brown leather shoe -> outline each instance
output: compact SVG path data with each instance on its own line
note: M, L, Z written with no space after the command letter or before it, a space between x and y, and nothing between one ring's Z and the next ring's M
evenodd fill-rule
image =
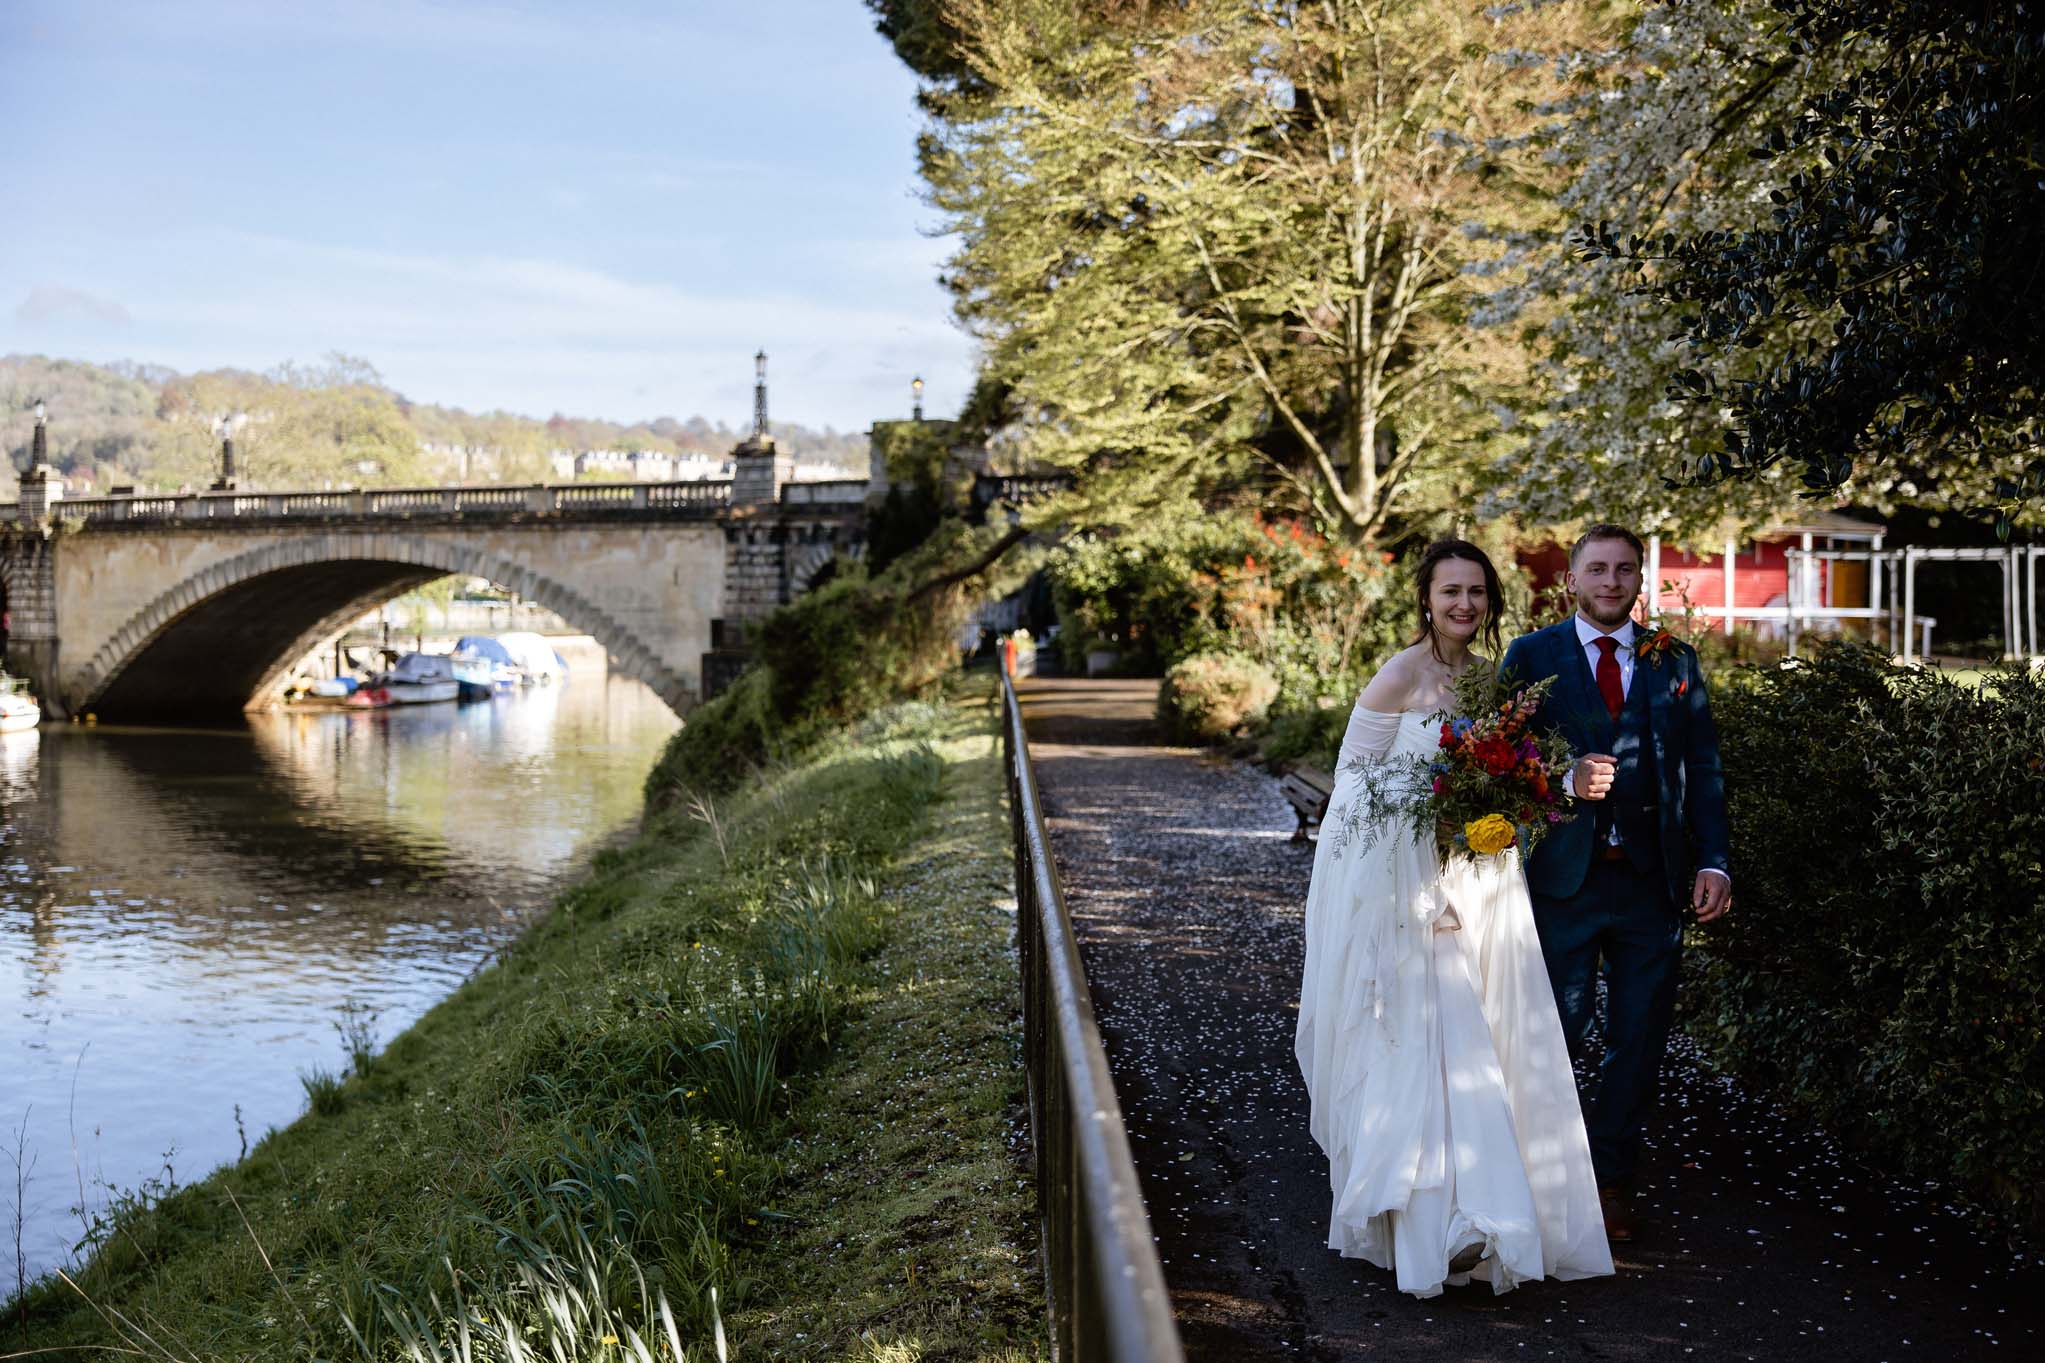
M1636 1234L1636 1222L1629 1199L1622 1189L1615 1187L1602 1187L1598 1190L1608 1241L1616 1244L1632 1242Z

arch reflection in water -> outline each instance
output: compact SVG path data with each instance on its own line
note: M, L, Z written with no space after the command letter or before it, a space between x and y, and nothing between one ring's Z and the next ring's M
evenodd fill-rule
M387 1041L508 940L587 852L636 817L642 778L677 720L644 686L585 665L569 683L470 707L435 705L376 712L254 715L244 728L208 732L56 726L42 733L0 735L0 1123L11 1138L24 1122L35 1168L27 1204L31 1266L59 1266L78 1235L77 1182L132 1187L170 1163L183 1181L237 1155L236 1105L251 1138L303 1110L299 1071L341 1061L334 1025L345 1001L375 1009L377 1033Z

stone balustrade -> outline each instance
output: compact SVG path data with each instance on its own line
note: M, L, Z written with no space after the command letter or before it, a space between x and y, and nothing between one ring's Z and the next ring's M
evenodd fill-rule
M356 518L493 517L558 514L651 513L693 518L713 515L729 506L731 485L727 479L701 482L585 483L558 485L451 487L272 492L208 492L170 495L126 495L68 499L51 505L50 516L84 524ZM0 505L0 520L20 520L20 504Z

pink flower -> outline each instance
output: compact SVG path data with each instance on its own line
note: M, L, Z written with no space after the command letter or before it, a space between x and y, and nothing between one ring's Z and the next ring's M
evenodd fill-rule
M1551 809L1546 815L1547 821L1551 824L1558 824L1563 821L1564 816L1559 812Z
M1446 778L1442 776L1436 776L1433 781L1432 786L1433 793L1437 795L1445 794L1446 788Z

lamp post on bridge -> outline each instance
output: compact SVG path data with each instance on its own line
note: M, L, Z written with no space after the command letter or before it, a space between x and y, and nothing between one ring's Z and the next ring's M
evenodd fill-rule
M912 379L912 420L918 423L922 422L923 418L922 396L925 382L919 376Z
M219 416L214 423L215 429L221 436L221 473L219 478L210 489L217 492L231 492L236 489L237 481L233 443L233 435L245 420L245 414L238 412Z
M41 398L33 399L34 423L31 446L26 466L19 469L17 515L24 524L40 525L50 517L52 504L62 500L64 486L62 480L48 464L47 435L47 407Z

